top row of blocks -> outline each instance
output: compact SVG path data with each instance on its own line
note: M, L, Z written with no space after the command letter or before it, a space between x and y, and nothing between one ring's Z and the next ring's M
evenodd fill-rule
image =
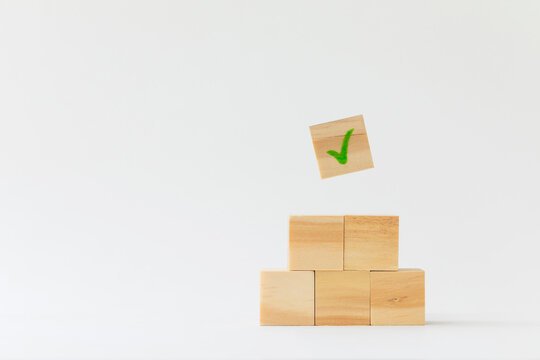
M290 216L289 232L289 270L398 270L399 231L399 216L350 216Z

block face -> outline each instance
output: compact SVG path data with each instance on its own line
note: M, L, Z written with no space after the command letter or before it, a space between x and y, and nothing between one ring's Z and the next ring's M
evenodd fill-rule
M360 115L339 120L311 126L310 130L318 164L321 178L327 178L367 169L373 168L373 162L363 117L364 116ZM347 162L343 164L338 161L335 157L326 152L332 150L342 154L342 149L343 141L347 132L352 129L354 129L348 140L348 147L346 147L346 152Z
M315 325L370 325L370 271L315 271Z
M398 270L399 231L399 216L344 216L344 270Z
M314 271L261 271L261 278L260 303L260 325L314 325Z
M423 270L417 269L401 269L398 271L372 271L370 275L371 281L371 325L425 325L425 274Z
M343 270L343 238L344 220L343 216L291 216L289 227L289 266L290 270Z

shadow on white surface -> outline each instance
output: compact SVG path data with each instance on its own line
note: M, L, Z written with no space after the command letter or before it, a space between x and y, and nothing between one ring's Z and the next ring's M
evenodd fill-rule
M486 320L438 320L434 321L427 321L425 326L458 327L502 327L506 328L511 327L539 327L540 323L531 321L514 321L492 320L494 321Z

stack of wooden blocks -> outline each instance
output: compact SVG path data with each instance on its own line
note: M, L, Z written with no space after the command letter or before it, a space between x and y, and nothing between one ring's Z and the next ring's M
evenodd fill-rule
M261 282L260 325L423 325L425 321L425 278L423 269L398 269L399 217L395 216L291 216L289 227L289 271L261 271Z

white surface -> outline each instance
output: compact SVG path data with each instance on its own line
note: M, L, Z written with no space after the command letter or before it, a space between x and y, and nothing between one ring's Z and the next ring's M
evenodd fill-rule
M539 86L540 82L540 2L49 2L33 3L1 2L0 8L0 359L342 358L539 358L540 325L538 271L540 196ZM426 269L427 327L263 328L258 326L259 269L286 267L288 214L400 214L400 265ZM376 169L321 181L319 177L307 126L364 113Z

